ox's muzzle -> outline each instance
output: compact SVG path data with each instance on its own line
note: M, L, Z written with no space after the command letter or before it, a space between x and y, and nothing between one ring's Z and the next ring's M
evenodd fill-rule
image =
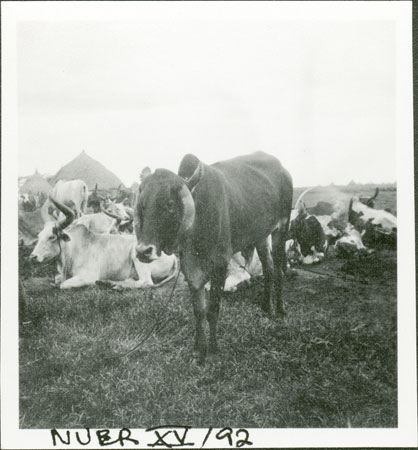
M32 252L29 257L31 261L37 260L35 261L39 262L43 262L44 258L41 255L35 254Z
M140 261L145 263L149 263L157 259L157 250L155 245L145 245L141 243L139 243L136 247L136 251L137 257Z

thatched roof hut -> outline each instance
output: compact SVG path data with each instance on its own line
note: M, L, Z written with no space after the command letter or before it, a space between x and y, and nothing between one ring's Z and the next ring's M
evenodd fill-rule
M33 194L41 192L47 195L51 189L51 185L47 181L46 179L41 176L37 170L33 175L26 179L25 183L20 187L19 192L20 194L27 193L33 193Z
M68 180L80 179L84 181L90 190L94 189L94 188L97 183L99 189L117 189L118 186L125 187L118 177L96 160L92 158L83 150L77 157L61 168L51 180L51 184L55 185L58 180Z

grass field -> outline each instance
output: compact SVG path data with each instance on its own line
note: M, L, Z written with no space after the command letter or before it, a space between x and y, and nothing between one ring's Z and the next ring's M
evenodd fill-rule
M63 292L52 286L53 267L27 267L22 278L25 290L26 304L20 331L20 424L21 428L144 427L174 423L194 426L269 427L397 427L397 378L396 251L379 251L362 260L343 261L331 255L321 265L314 268L320 275L301 270L286 279L284 291L288 312L286 319L268 319L258 305L263 290L257 279L249 287L224 297L220 315L218 337L220 349L218 357L199 367L191 354L194 321L185 283L180 278L171 302L166 303L174 282L156 290L116 292L95 287ZM114 358L139 344L138 349L127 356ZM20 263L29 264L23 255ZM391 207L395 206L393 191Z

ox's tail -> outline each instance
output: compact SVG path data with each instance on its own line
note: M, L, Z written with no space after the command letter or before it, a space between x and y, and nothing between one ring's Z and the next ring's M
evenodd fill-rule
M173 268L173 269L170 275L166 278L160 282L150 287L155 288L156 288L160 287L166 283L174 278L177 274L179 270L179 266L178 261L176 256L174 261Z

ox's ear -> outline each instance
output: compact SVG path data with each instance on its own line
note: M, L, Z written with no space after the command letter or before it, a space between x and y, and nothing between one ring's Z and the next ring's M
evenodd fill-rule
M190 191L194 191L193 190L201 180L204 173L204 167L203 163L199 161L198 165L196 169L192 175L187 181L186 179L186 183Z
M140 180L142 181L150 175L152 174L151 170L148 166L142 169L140 176Z

